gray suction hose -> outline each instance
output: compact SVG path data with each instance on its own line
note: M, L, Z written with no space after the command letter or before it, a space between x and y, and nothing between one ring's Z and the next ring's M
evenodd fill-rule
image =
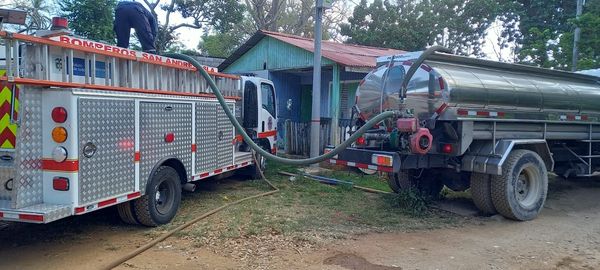
M405 97L406 99L406 94L409 82L418 69L419 69L424 61L432 54L436 52L452 53L452 51L445 47L436 45L429 48L423 52L420 56L411 66L407 72L402 82L399 96L402 101Z
M265 157L266 159L292 165L306 165L318 163L331 158L348 147L349 146L372 127L383 120L397 115L397 113L392 111L383 112L367 122L349 138L330 152L326 154L311 158L303 159L289 159L280 157L272 154L266 151L255 143L245 131L244 129L232 113L227 105L224 97L210 76L194 58L186 55L174 53L165 53L164 56L177 59L184 60L192 64L201 74L205 78L227 116L239 134L241 134L245 142L254 150L259 154Z

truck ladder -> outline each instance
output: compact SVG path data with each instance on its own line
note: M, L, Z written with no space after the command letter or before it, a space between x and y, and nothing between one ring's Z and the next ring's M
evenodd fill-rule
M117 47L109 45L68 36L61 36L49 38L38 37L2 31L0 35L5 45L5 59L6 73L3 79L12 82L27 84L71 88L84 88L136 92L150 92L170 94L193 95L212 97L207 81L202 77L192 65L184 61ZM220 73L215 68L204 67L227 97L236 99L241 96L241 86L238 76ZM22 67L21 63L31 63Z
M576 175L579 177L586 177L595 176L594 170L594 166L593 161L597 160L600 156L600 153L595 153L593 150L594 146L600 143L600 140L596 139L592 139L593 131L593 126L591 123L588 127L588 139L580 140L578 141L587 144L587 152L584 154L580 154L570 148L563 143L563 147L570 153L578 159L581 163L585 165L586 173Z

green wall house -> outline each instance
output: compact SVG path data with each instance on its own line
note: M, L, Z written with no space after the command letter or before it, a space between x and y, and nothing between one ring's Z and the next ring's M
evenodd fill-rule
M227 73L242 74L253 74L273 81L277 95L278 135L278 147L288 153L308 155L308 128L311 116L312 104L312 83L314 40L286 34L261 30L256 32L246 43L241 46L219 66L219 70ZM361 79L376 66L376 57L397 54L403 52L398 50L346 44L327 41L322 42L322 75L321 90L322 146L329 144L338 144L347 137L346 129L350 123L351 111L355 101L355 93Z

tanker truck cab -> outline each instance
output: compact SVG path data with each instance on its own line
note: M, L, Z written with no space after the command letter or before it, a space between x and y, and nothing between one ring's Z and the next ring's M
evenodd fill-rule
M388 174L388 185L396 192L416 187L424 195L438 197L444 185L455 191L470 190L475 205L485 214L500 214L513 220L531 220L539 214L546 199L548 187L548 172L553 172L565 178L591 176L600 169L600 90L600 78L587 75L491 61L434 52L417 64L421 52L377 58L378 66L362 80L357 91L353 130L357 130L367 121L383 111L394 110L398 116L384 120L357 139L353 146L339 153L330 162L336 164L381 171ZM409 81L405 91L401 91L403 80L408 77ZM410 77L411 69L417 71ZM334 146L324 149L329 152Z

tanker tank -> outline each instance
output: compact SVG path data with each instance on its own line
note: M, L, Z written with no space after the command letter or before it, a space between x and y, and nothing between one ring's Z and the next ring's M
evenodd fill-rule
M429 118L435 111L448 105L440 119L445 120L455 120L460 117L457 113L458 109L467 110L486 110L510 113L517 119L550 120L558 114L591 114L600 115L600 78L588 75L492 61L458 56L436 52L424 62L410 81L404 107L412 110L419 119ZM369 119L382 111L398 109L400 104L399 92L403 80L413 61L419 57L421 51L394 56L378 58L378 67L366 76L357 89L357 108L362 119ZM599 117L589 117L594 120L598 121Z

